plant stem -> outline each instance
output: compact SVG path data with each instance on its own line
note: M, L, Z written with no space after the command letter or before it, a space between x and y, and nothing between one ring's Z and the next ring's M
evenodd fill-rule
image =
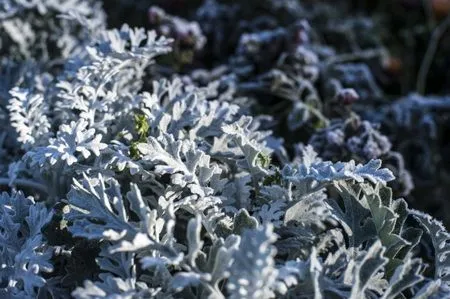
M450 25L450 15L437 27L436 27L432 35L427 49L424 58L420 67L418 76L416 84L416 89L419 94L424 94L426 87L426 82L427 78L432 62L437 50L442 35L446 32Z
M359 60L371 59L377 57L381 57L386 54L386 50L384 49L372 49L368 50L364 50L352 53L349 53L337 55L332 57L325 61L325 65L328 66L332 64L335 64L348 62L352 61Z
M48 190L46 186L40 183L35 182L27 179L16 179L12 181L12 185L20 185L20 186L32 188L40 191L44 193L48 194ZM10 186L10 184L11 180L8 178L0 178L0 185L6 185Z
M426 15L427 17L428 27L430 31L436 26L436 19L433 10L432 1L428 0L422 0L422 4Z

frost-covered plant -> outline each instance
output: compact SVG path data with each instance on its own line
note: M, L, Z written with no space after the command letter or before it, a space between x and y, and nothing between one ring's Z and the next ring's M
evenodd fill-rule
M42 94L29 94L26 90L22 90L18 88L13 88L10 93L14 97L10 100L10 104L8 107L10 113L9 117L12 127L14 127L18 135L17 139L23 146L26 149L34 145L38 140L45 139L50 129L50 122L46 116L48 108L44 102L44 98Z
M396 198L388 184L396 181L395 173L385 166L393 144L369 122L360 120L349 108L359 95L335 83L332 96L321 99L317 85L320 60L330 56L318 53L310 42L311 29L305 20L288 27L270 26L262 31L243 33L236 41L237 50L225 69L208 78L208 70L186 74L166 73L167 61L158 61L180 44L180 36L173 36L192 26L195 51L209 51L199 27L152 7L150 15L158 25L160 33L168 26L170 39L149 31L124 25L119 29L97 28L90 1L15 1L3 3L0 25L23 14L62 13L63 28L80 28L74 36L78 50L64 52L61 70L40 65L32 79L20 74L8 81L7 104L0 103L5 138L15 143L2 144L0 185L12 191L0 196L0 222L1 296L7 298L262 298L440 298L449 296L448 233L442 224L428 215L409 208L405 200ZM302 7L295 1L249 1L239 13L249 15L251 4L260 9L273 9L275 14L290 14L286 20L300 18ZM280 124L275 112L269 116L262 114L270 104L256 113L251 98L254 91L266 92L270 99L282 99L280 109L289 123ZM199 19L207 18L206 6L214 8L211 18L226 14L217 1L207 1L197 15ZM284 125L293 134L311 131L300 140L279 132ZM32 51L24 50L23 55L48 61ZM54 36L50 26L41 32L43 38ZM210 28L205 28L207 39L212 33ZM271 45L268 55L262 48ZM287 42L294 36L294 45ZM343 106L336 110L336 101Z
M192 63L195 54L203 48L206 42L206 38L203 34L199 25L197 22L190 22L181 18L167 14L164 10L155 6L153 6L148 9L148 16L149 22L156 30L158 34L173 38L174 42L173 47L174 51L170 63L179 68L185 64Z
M41 231L46 223L51 219L52 215L42 203L37 203L31 198L27 198L20 192L13 192L12 194L4 193L0 195L1 208L0 217L1 240L0 249L0 257L2 264L1 275L2 286L0 290L1 296L7 298L34 298L37 294L38 289L46 284L45 273L53 271L53 266L50 260L52 256L52 248L45 243L45 239Z
M69 13L80 17L87 20L96 26L104 27L104 20L105 16L101 8L101 3L98 1L72 0L40 0L36 1L16 0L4 0L0 6L0 42L2 45L2 53L13 56L22 56L28 58L38 58L44 61L54 58L67 58L73 53L78 50L83 41L86 37L82 27L75 22L71 22L65 19L60 17L60 15Z

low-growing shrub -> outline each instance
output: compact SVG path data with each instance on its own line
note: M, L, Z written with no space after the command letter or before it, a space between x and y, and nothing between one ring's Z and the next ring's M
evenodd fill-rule
M419 127L418 134L432 134L444 116L419 112L422 107L446 109L449 101L416 95L363 112L359 102L374 100L384 95L367 64L360 61L366 56L384 54L376 37L359 40L363 53L346 55L347 47L321 43L314 30L329 32L316 19L330 7L292 1L205 1L195 8L196 22L173 15L158 7L147 7L137 0L134 7L145 7L151 30L124 25L118 29L108 29L100 2L86 0L6 0L0 3L0 126L0 185L4 191L0 196L0 298L445 298L450 297L450 235L440 221L425 213L409 207L402 197L410 194L420 173L427 173L436 161L420 172L422 165L409 164L400 145L412 138L398 134L399 127ZM372 30L353 18L349 28ZM237 17L247 20L232 27L224 23ZM107 7L130 7L128 1ZM378 118L385 131L375 123Z

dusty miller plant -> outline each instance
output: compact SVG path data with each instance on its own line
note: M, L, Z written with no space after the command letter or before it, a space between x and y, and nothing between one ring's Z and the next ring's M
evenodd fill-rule
M323 159L311 145L299 146L294 155L288 155L282 142L265 124L274 120L269 117L249 115L232 90L224 89L218 80L200 86L182 76L153 78L146 70L172 49L173 40L146 30L125 25L118 29L93 28L87 10L89 1L16 1L4 4L0 24L31 8L43 15L56 7L66 14L71 6L79 4L79 12L61 16L64 22L74 22L88 38L76 44L81 48L71 53L63 68L53 77L38 70L35 80L17 80L10 89L8 103L4 106L5 138L14 139L13 152L3 158L0 184L10 190L1 195L0 221L1 295L6 298L327 298L441 298L450 296L449 234L440 222L423 213L409 208L404 200L396 198L387 183L397 179L378 157L390 151L390 144L366 123L362 123L363 133L347 140L348 152L367 155L359 161ZM297 125L320 116L313 94L309 105L296 106L303 118ZM300 83L286 79L287 86L276 91L285 96ZM325 135L344 126L326 123L322 118ZM276 9L294 9L289 1L280 1ZM33 55L22 42L20 49L24 55ZM320 146L320 135L311 142Z

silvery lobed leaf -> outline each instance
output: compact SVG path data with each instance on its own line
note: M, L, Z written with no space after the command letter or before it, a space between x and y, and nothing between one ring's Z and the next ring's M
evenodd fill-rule
M278 271L275 266L274 256L276 251L272 244L276 239L276 235L272 232L273 228L271 224L255 229L244 231L239 246L239 250L234 252L234 261L230 269L230 276L227 283L227 288L230 294L230 298L274 298L274 288L278 274Z
M31 158L33 165L37 164L42 167L47 160L51 166L60 161L64 161L69 166L82 160L81 158L86 159L90 157L92 152L95 156L99 156L101 151L107 147L107 144L101 142L102 137L100 134L96 134L95 129L89 128L86 120L82 119L76 122L72 122L68 125L65 124L61 125L56 138L50 139L50 145L43 147L37 147L26 154Z

